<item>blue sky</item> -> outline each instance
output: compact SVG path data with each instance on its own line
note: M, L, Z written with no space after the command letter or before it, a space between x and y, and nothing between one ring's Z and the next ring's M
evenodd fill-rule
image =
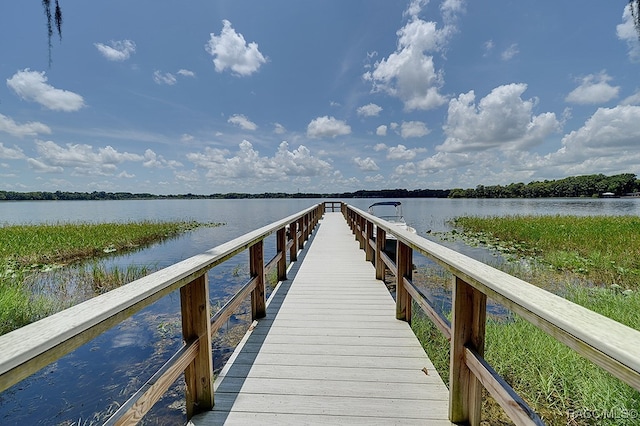
M52 62L49 66L45 18L39 1L16 1L3 5L0 33L0 191L110 191L203 194L233 192L339 192L366 189L407 188L450 189L558 178L584 174L640 173L640 44L631 22L626 0L573 2L504 0L384 1L377 0L267 1L82 1L60 0L64 19L61 41L53 38Z

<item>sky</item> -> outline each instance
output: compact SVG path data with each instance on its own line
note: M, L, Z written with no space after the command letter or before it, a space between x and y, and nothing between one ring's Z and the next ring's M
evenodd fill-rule
M640 43L625 0L556 1L486 0L348 0L297 1L293 0L135 0L84 1L59 0L63 15L62 38L54 34L50 61L45 16L40 1L5 2L0 23L0 191L96 191L168 194L339 192L384 189L450 189L533 181L588 174L640 173Z

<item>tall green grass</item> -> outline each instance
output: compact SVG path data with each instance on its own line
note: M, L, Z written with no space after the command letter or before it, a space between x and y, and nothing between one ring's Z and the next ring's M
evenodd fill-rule
M640 412L640 393L595 365L525 320L515 315L507 319L489 318L486 327L486 340L485 357L493 367L543 418L546 424L561 426L568 425L591 425L630 426L638 424ZM640 329L640 319L637 308L640 304L640 293L625 295L613 289L574 286L567 289L566 298L636 329ZM413 322L412 327L444 381L448 384L449 374L449 343L431 322L425 316L417 315ZM485 398L483 403L484 417L491 425L509 421L492 398Z
M95 259L118 252L125 252L178 235L199 226L217 226L222 225L217 223L204 224L192 221L141 221L128 223L64 223L29 225L13 225L0 227L0 306L0 335L46 316L60 309L60 304L56 304L45 294L39 294L29 283L38 280L38 274L46 273L54 268L89 259ZM136 279L148 272L147 267L114 268L107 270L102 266L95 263L89 272L83 268L75 279L89 281L94 293L99 294Z
M12 260L24 266L35 264L66 263L111 253L120 250L130 250L146 244L175 236L181 233L203 225L192 221L167 222L159 221L141 221L128 223L64 223L29 225L15 225L0 227L0 259L5 260ZM220 224L209 224L209 226L216 226Z
M50 313L53 305L47 298L40 295L30 294L25 288L23 284L27 272L19 269L15 269L11 264L0 264L0 335L23 326L43 317Z
M584 275L596 285L607 285L616 284L628 289L640 289L640 218L635 216L511 216L509 217L461 217L454 220L454 225L462 229L468 240L493 246L506 253L510 253L520 256L533 256L555 269L577 273Z
M497 265L502 269L543 288L551 288L567 299L640 331L640 293L635 279L637 268L636 254L640 248L638 229L640 219L631 217L518 217L460 218L454 222L464 230L466 240L472 243L489 245L514 258L528 257L527 268L519 268L516 263ZM504 318L491 318L487 321L485 358L543 418L549 425L637 425L640 420L640 393L580 356L517 315L509 315ZM425 317L417 315L412 327L446 383L449 377L449 343ZM509 424L503 412L491 398L484 398L483 413L489 424Z

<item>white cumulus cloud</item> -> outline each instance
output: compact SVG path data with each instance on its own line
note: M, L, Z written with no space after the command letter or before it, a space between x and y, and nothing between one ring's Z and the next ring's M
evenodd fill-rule
M369 104L362 106L357 109L357 114L360 116L367 117L378 116L379 114L383 109L383 108L378 105L371 103L370 102Z
M282 125L279 123L274 123L274 133L278 134L282 134L286 133L286 128Z
M99 43L94 43L94 45L103 56L107 59L111 61L116 61L120 62L129 59L132 54L136 52L136 46L134 42L127 39L128 40L111 41L107 44Z
M239 149L234 155L227 150L207 147L203 152L189 153L186 157L198 167L206 170L206 177L214 181L222 181L243 179L244 183L260 183L278 181L290 181L294 178L328 175L331 170L331 164L313 155L309 149L302 145L296 149L290 150L287 141L282 141L273 157L261 156L249 141L244 140L239 145Z
M47 78L44 72L31 71L28 67L26 69L19 71L7 80L7 86L13 90L18 96L24 100L36 102L48 109L52 110L69 112L76 111L85 106L83 97L70 91L55 88L47 83Z
M29 122L22 124L16 123L13 119L2 114L0 114L0 131L7 133L11 135L20 137L27 136L35 136L39 134L51 134L51 129L43 123L37 122Z
M640 13L637 9L634 2L628 4L624 9L622 17L623 22L616 27L616 32L619 39L627 43L628 49L628 53L629 59L633 62L640 62L640 42L635 26L631 8L636 8L635 13Z
M612 155L620 155L620 149L636 149L640 138L640 106L628 105L611 108L599 108L585 123L580 129L571 132L562 139L564 147L571 147L575 152L585 153L585 149L596 149L602 153L608 152Z
M474 91L462 94L449 102L447 121L443 128L447 137L444 143L435 148L441 151L456 152L462 152L470 150L479 151L499 147L503 149L520 149L533 146L542 143L545 137L560 130L560 125L554 113L543 113L536 116L533 115L534 100L523 100L521 96L527 88L527 84L511 84L496 87L476 105Z
M462 1L449 0L443 4L442 11L445 18L445 26L438 29L435 22L421 20L418 15L422 8L426 5L427 1L412 1L405 14L410 16L409 22L398 31L398 45L396 51L374 64L373 70L367 72L363 75L364 79L372 83L374 92L385 92L391 96L399 98L404 104L404 108L408 111L433 109L446 103L446 97L439 92L444 83L443 72L436 70L433 53L443 50L452 34L456 32L454 16L462 11Z
M619 105L640 105L640 91L636 91L635 93L622 100Z
M400 144L395 147L388 147L387 159L394 160L404 161L408 161L412 160L416 157L419 152L424 152L427 150L423 148L409 149L405 146Z
M247 117L241 114L234 114L226 121L237 126L245 130L252 130L250 131L256 130L258 126L247 118Z
M581 84L566 96L565 101L577 104L598 104L607 102L617 97L620 89L619 86L612 86L608 83L612 78L604 72L597 74L591 74L581 79Z
M30 166L40 171L54 172L58 172L62 171L66 168L71 168L74 175L104 176L116 174L118 165L124 162L140 162L144 160L143 156L136 154L125 152L120 152L110 146L95 149L91 145L83 144L66 144L66 146L61 146L52 141L36 141L36 149L40 157L29 162Z
M595 169L603 173L612 174L627 172L634 169L640 161L640 153L637 149L637 142L640 138L640 106L632 105L621 105L611 108L599 108L585 123L582 127L569 133L562 138L562 147L556 151L545 155L532 156L523 166L546 174L563 176L570 175L591 174Z
M205 46L205 50L215 58L213 60L216 72L222 72L228 68L235 74L239 76L248 76L258 71L262 64L266 63L266 59L258 48L258 44L254 42L248 43L244 39L243 35L236 32L228 20L223 20L223 29L218 37L213 33L210 34L210 39Z
M144 159L142 163L143 167L150 168L158 168L156 169L169 168L174 169L178 167L182 166L182 164L175 160L167 160L161 155L159 155L152 150L151 149L147 149L144 154Z
M509 61L519 53L518 45L515 43L513 44L512 44L506 49L502 52L501 57L503 61Z
M154 82L160 85L175 85L177 81L175 76L173 74L169 73L163 73L160 71L156 70L153 74L153 78Z
M368 157L364 158L356 157L353 160L353 161L359 169L359 170L364 171L378 171L380 168L372 158Z
M317 138L330 137L335 138L336 136L347 135L351 133L351 127L345 122L329 116L322 116L313 120L308 124L307 131L307 136L313 138Z
M13 148L5 147L1 141L0 143L0 158L5 159L12 160L21 159L25 158L25 154L20 148L16 146Z
M177 71L178 74L184 77L195 77L195 72L185 69L181 69Z
M430 133L430 131L427 127L425 123L420 121L410 121L408 122L402 122L400 129L401 136L406 139L409 138L421 137L426 135Z

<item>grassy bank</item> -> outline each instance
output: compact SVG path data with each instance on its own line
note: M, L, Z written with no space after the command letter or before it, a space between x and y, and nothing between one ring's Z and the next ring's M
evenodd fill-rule
M127 223L67 223L28 225L15 225L0 227L0 320L0 335L51 314L60 308L47 296L34 291L27 283L34 281L34 276L60 268L65 265L90 259L94 259L120 252L127 252L177 235L200 226L218 226L219 224L203 224L191 221L166 222L156 221L142 221ZM128 282L147 273L147 267L107 270L96 264L90 268L81 268L79 275L73 279L90 280L94 292L98 294Z
M455 223L468 243L492 246L516 262L502 264L498 267L533 284L556 291L567 299L636 329L640 330L640 297L637 281L640 220L632 217L547 217L458 218ZM640 393L592 364L521 318L512 315L505 317L489 318L486 331L486 359L550 425L635 425L640 419ZM416 319L413 327L444 380L448 381L448 343L427 319ZM486 424L509 424L496 403L485 397L484 417L490 419ZM518 261L523 258L529 259L524 264Z

